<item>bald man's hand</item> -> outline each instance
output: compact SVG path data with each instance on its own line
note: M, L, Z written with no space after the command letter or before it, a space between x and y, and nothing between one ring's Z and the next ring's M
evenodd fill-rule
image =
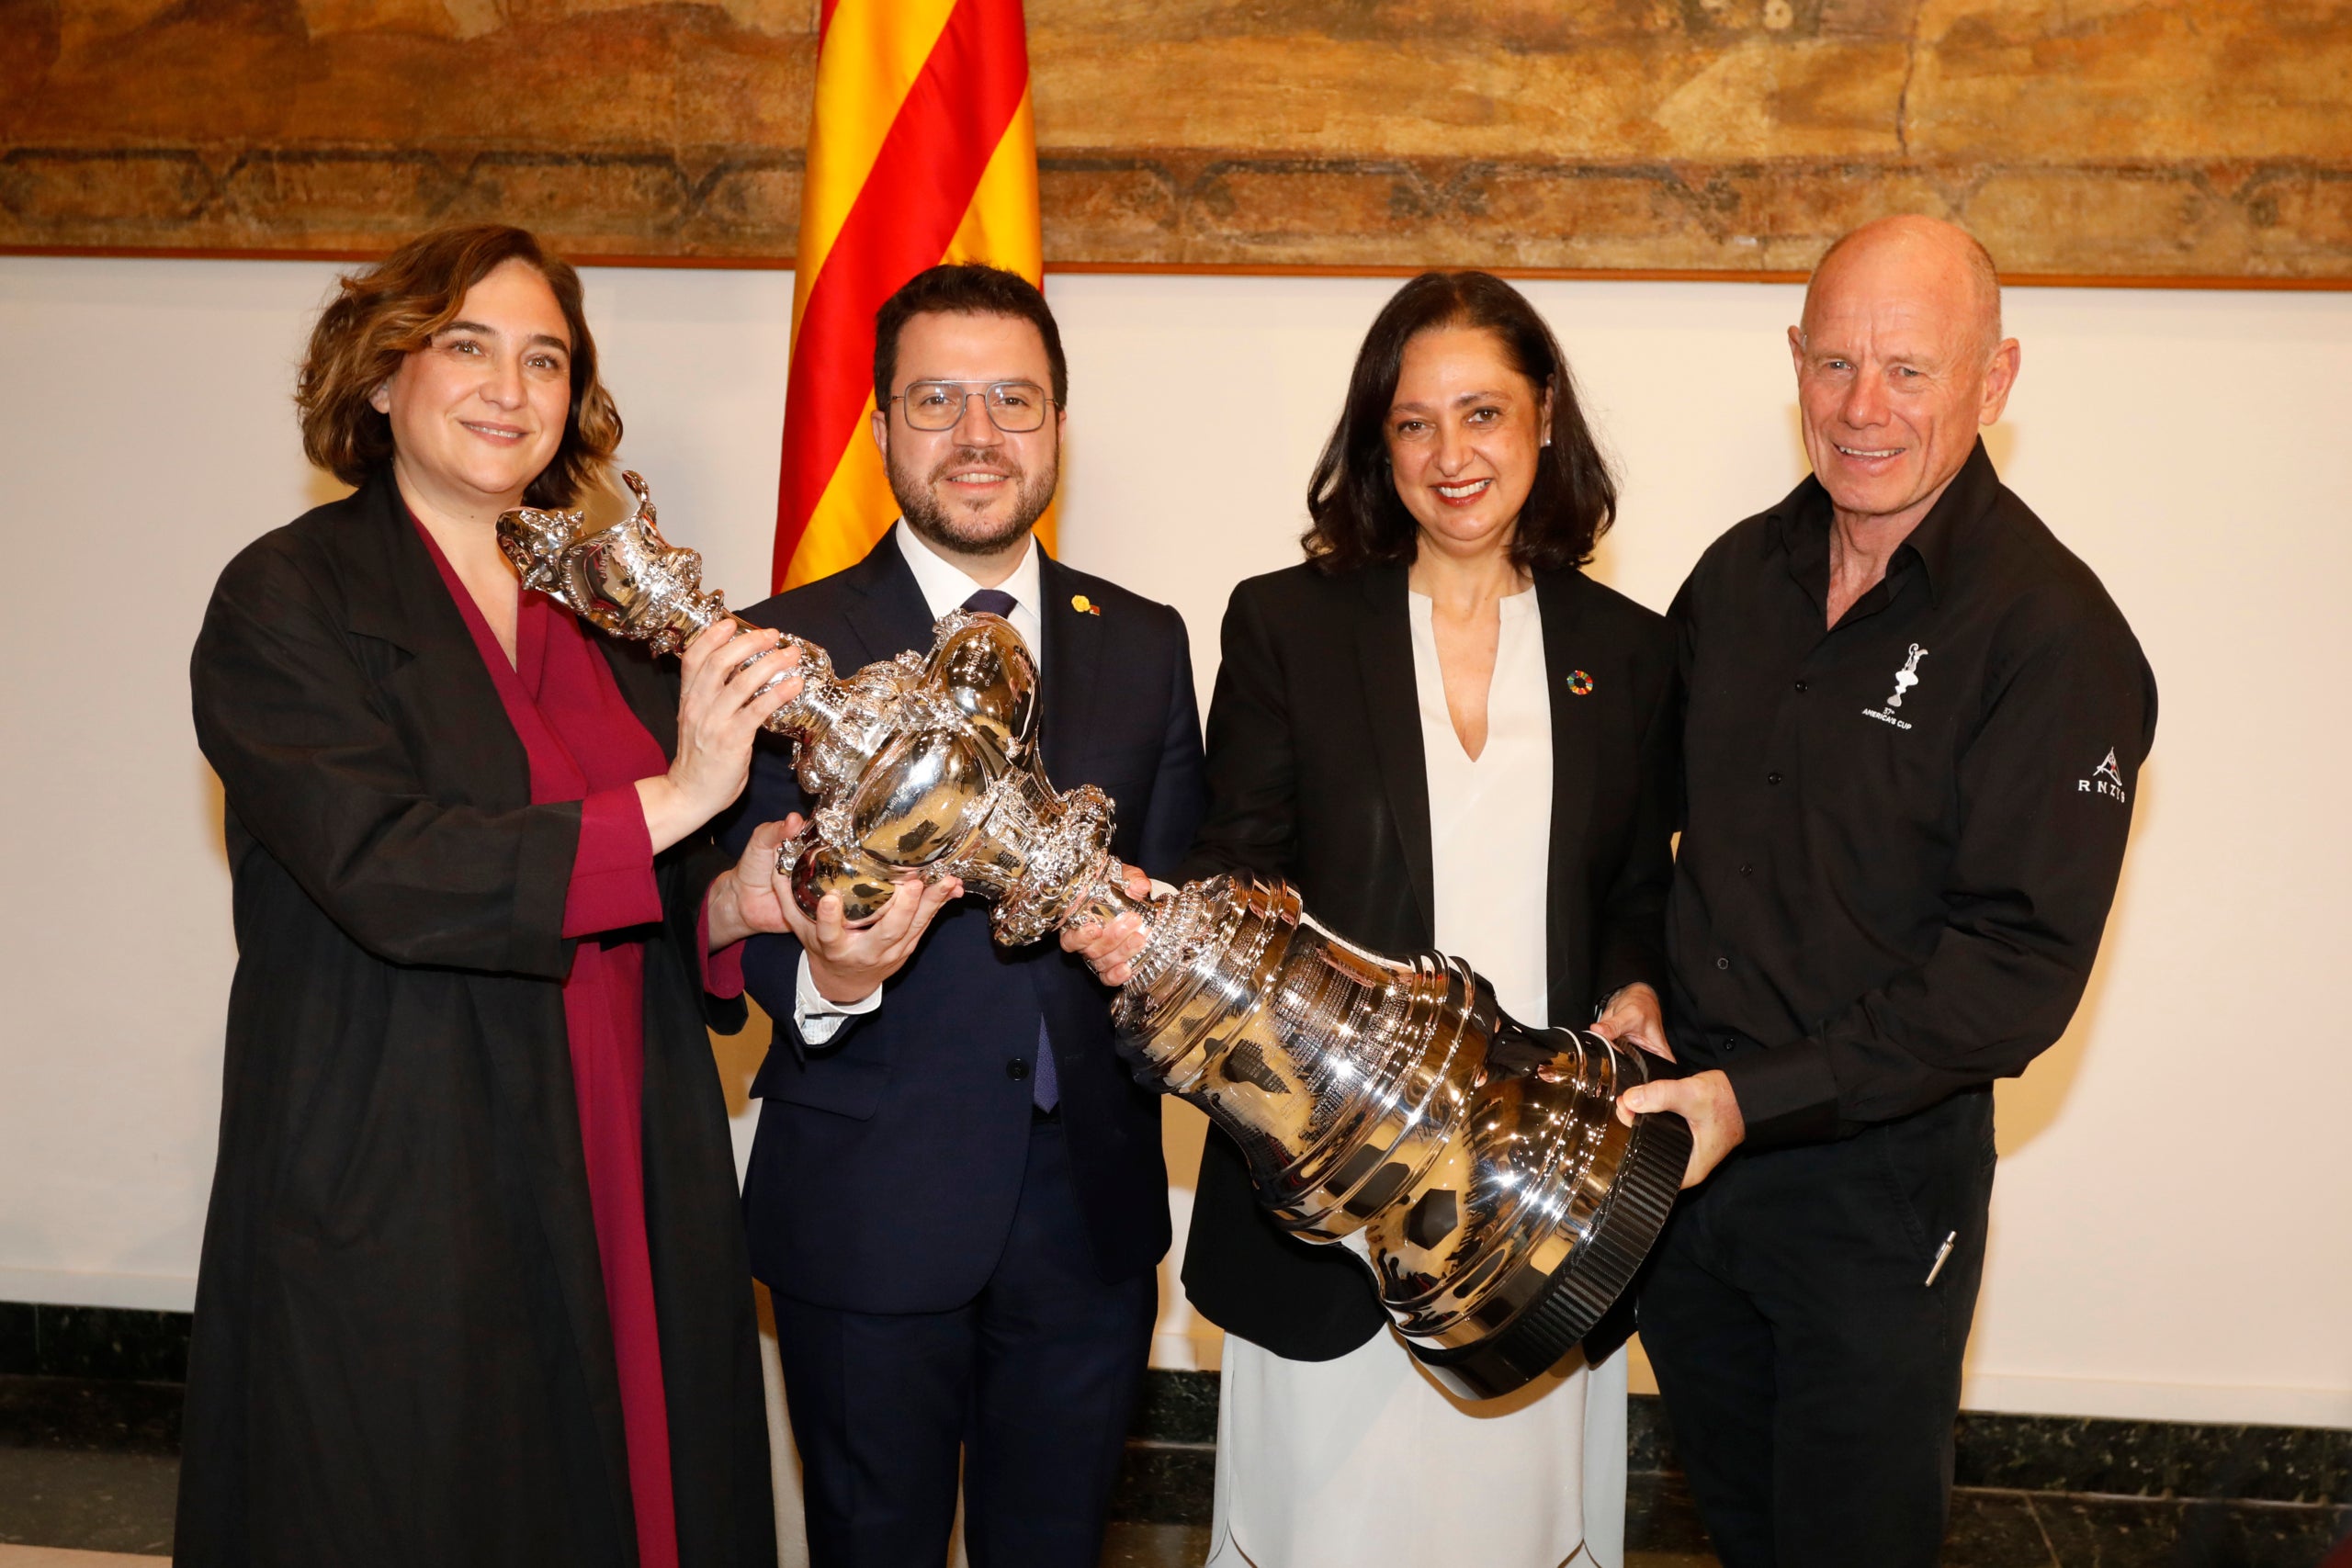
M1728 1077L1721 1070L1710 1070L1688 1077L1653 1081L1632 1087L1618 1098L1618 1118L1630 1127L1635 1113L1670 1112L1681 1116L1691 1128L1692 1150L1680 1184L1685 1190L1702 1181L1745 1137L1745 1121Z

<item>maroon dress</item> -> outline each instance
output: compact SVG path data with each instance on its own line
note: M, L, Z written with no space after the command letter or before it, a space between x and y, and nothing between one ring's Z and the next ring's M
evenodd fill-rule
M561 933L578 942L562 994L588 1188L597 1236L622 1405L640 1568L676 1568L678 1562L667 1415L646 1219L641 1124L644 1075L642 942L617 934L662 920L650 841L635 781L667 773L665 753L627 705L609 668L574 616L536 592L520 592L513 666L467 589L422 524L416 527L458 605L528 759L532 803L582 800L581 828ZM741 993L740 944L715 957L702 942L707 987L720 997Z

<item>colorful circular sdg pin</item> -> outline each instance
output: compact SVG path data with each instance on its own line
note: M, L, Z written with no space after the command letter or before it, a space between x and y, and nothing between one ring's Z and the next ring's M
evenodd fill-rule
M1580 696L1588 694L1593 691L1595 684L1592 675L1581 670L1571 671L1566 682L1572 694Z

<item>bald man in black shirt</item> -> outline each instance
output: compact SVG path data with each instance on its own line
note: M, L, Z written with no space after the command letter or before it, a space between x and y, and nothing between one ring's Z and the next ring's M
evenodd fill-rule
M1691 1169L1640 1299L1640 1324L1700 1509L1725 1568L1925 1568L1937 1561L1949 1502L1962 1354L1981 1276L1994 1158L1991 1081L2018 1074L2064 1031L2086 984L2111 901L2156 713L2154 680L2132 633L2098 581L1997 479L1976 432L1998 419L2019 367L2018 344L2001 335L1997 277L1982 246L1951 224L1901 217L1858 229L1823 257L1791 338L1813 478L1710 547L1673 604L1686 687L1686 823L1669 909L1669 1038L1691 1076L1628 1091L1629 1110L1681 1111L1695 1131Z

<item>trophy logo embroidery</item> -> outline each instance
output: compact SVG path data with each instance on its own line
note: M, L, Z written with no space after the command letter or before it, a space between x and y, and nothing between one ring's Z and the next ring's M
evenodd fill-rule
M1862 709L1863 716L1907 732L1913 727L1910 723L1895 716L1894 711L1903 705L1905 694L1919 683L1918 664L1930 651L1916 642L1909 645L1907 658L1902 669L1896 671L1894 678L1894 689L1881 709Z
M2122 803L2128 803L2114 747L2110 747L2104 759L2088 778L2078 779L2078 793L2095 793Z
M1915 642L1908 648L1908 658L1903 669L1894 675L1895 691L1886 701L1885 705L1891 708L1902 706L1905 693L1920 682L1917 669L1919 662L1929 651Z

